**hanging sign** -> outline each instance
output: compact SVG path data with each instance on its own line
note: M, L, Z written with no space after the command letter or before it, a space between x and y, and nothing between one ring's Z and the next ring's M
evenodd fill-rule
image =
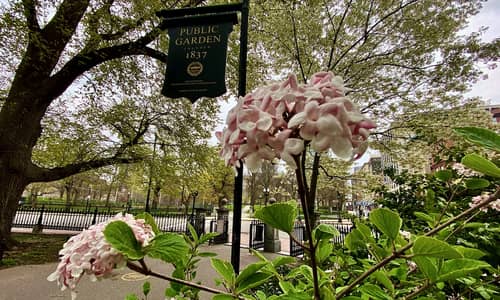
M186 97L193 103L200 97L216 97L226 93L225 80L225 75L228 37L232 30L233 26L237 21L237 13L226 13L216 15L196 16L166 19L169 37L169 48L165 80L162 91L163 95L173 98Z

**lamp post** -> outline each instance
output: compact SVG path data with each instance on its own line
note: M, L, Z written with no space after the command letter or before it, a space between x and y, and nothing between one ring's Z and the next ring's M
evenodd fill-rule
M263 190L264 198L265 202L265 206L267 206L268 198L270 192L269 187L264 187Z
M193 227L194 225L194 218L195 202L196 198L198 194L198 191L194 191L192 194L193 199L192 206L191 219Z

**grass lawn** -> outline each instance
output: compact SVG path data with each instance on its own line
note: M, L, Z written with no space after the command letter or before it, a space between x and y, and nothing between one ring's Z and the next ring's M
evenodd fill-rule
M0 269L3 269L20 265L37 264L41 264L49 262L54 262L58 261L58 253L62 246L69 237L69 235L32 234L28 233L13 233L12 236L15 240L19 242L19 245L10 250L5 252L3 258L0 262Z

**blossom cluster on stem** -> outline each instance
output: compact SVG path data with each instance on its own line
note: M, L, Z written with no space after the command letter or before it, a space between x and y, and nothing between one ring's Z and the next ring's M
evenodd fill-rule
M46 278L50 281L56 281L61 286L61 290L68 288L72 291L73 298L76 296L75 289L78 283L84 274L88 274L92 281L103 278L111 274L114 268L124 267L127 261L126 257L111 246L106 240L104 234L104 230L109 223L116 221L122 221L128 224L132 230L137 241L143 246L147 246L150 240L154 237L154 233L150 225L146 224L144 219L135 219L133 215L120 213L104 222L91 226L79 234L72 237L64 244L62 249L59 251L60 261L55 271Z
M489 200L490 194L488 193L482 193L484 194L478 196L472 197L471 203L469 203L469 207L474 207L479 205L485 201ZM491 202L487 205L480 208L481 211L486 212L487 212L489 208L494 209L492 210L500 211L500 198L496 200Z
M292 156L302 153L308 143L314 151L321 152L331 150L340 158L348 160L360 158L367 149L367 141L369 130L375 128L375 123L363 116L358 108L345 94L347 89L344 85L342 78L330 72L318 72L312 76L308 84L299 84L295 75L290 75L285 81L261 87L239 99L236 105L229 112L226 121L226 127L216 135L222 145L221 155L228 165L239 166L239 160L243 159L250 170L259 169L263 160L283 159L290 166L297 167Z

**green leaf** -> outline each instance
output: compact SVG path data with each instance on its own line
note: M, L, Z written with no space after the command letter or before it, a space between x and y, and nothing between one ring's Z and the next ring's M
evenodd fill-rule
M330 256L333 250L333 243L332 243L328 240L321 240L318 245L316 249L316 258L318 263L320 264Z
M199 242L198 242L200 245L205 243L219 235L221 234L216 232L212 232L210 233L202 234L199 239Z
M225 261L216 258L212 258L211 260L211 264L212 266L230 287L234 286L236 276L233 268L231 264Z
M479 155L475 154L468 154L462 158L461 163L469 168L473 170L493 177L498 178L500 177L500 170L495 164Z
M283 265L294 263L296 262L296 259L294 257L288 256L279 256L272 261L272 265L276 268Z
M138 260L144 257L144 254L142 250L142 246L138 243L132 230L126 222L120 221L113 221L107 225L103 233L107 242L111 244L111 246L132 260Z
M437 265L436 267L437 262L436 260L428 257L421 256L419 257L414 257L413 259L414 261L425 276L430 279L431 282L435 282L437 278L437 272L438 274Z
M488 148L496 151L500 151L500 136L496 133L488 129L475 127L458 127L453 130L458 134L462 136L466 139L471 142Z
M178 234L172 233L165 233L156 236L153 240L150 246L147 247L147 255L153 258L161 259L163 261L168 263L172 263L177 262L182 259L183 256L187 255L189 248L186 242L182 236Z
M391 299L392 300L392 298L385 293L379 286L373 284L367 283L362 286L359 289L362 293L369 296L374 299L379 300L383 300L387 299L387 300Z
M336 236L340 235L340 234L336 228L335 228L331 225L323 224L319 224L313 231L313 237L314 235L316 241L319 241L325 239L329 240Z
M243 292L247 290L260 285L267 281L267 280L274 275L271 274L259 272L257 273L253 273L251 277L247 277L243 280L242 280L237 284L236 291L239 293Z
M482 189L487 188L490 184L490 182L488 180L480 178L470 178L465 181L465 183L467 188L470 189Z
M436 178L442 181L446 182L450 180L452 178L453 174L451 170L440 170L436 172L435 171L434 175Z
M454 248L459 252L461 253L464 258L473 259L479 259L484 256L485 256L485 253L483 251L473 248L469 248L462 246L455 246Z
M144 219L146 224L150 225L152 229L155 234L159 234L160 232L160 231L153 216L146 212L142 212L144 213L140 213L135 216L135 219Z
M125 298L125 300L139 300L139 298L134 294L128 294Z
M151 290L151 286L149 281L145 281L147 282L144 282L143 286L142 290L143 288L143 293L147 298L147 296L150 292Z
M236 285L237 285L242 281L243 281L249 277L254 275L261 269L267 265L268 265L268 262L259 262L248 265L244 268L237 277L236 280Z
M213 300L231 300L236 299L238 298L232 297L234 296L223 294L217 294L219 295L215 295L212 299Z
M197 254L197 256L202 257L213 257L217 256L217 254L212 252L201 252Z
M362 235L365 244L368 243L375 244L375 240L372 234L372 232L370 228L366 225L356 220L355 223L356 227Z
M416 217L425 221L430 225L435 223L435 221L434 217L431 216L422 212L414 212L414 214Z
M386 274L382 271L375 271L371 276L373 277L386 288L392 292L390 293L394 293L394 286L392 282Z
M198 235L194 227L188 222L187 225L189 231L191 235L191 237L196 243L200 240L199 239Z
M447 243L431 237L427 237L421 236L415 240L413 248L413 252L415 256L424 256L441 258L446 259L456 258L460 258L463 256L450 245Z
M439 281L443 281L454 280L467 275L473 271L491 267L489 264L483 261L464 258L457 259L452 259L444 262L443 266L441 269L440 275L438 278Z
M364 241L363 234L357 229L353 229L345 238L345 244L347 248L351 251L355 251L361 249L366 249L366 245Z
M369 216L370 221L383 233L389 237L390 239L395 240L397 237L402 224L402 221L398 214L386 208L380 208L372 211Z
M265 223L277 229L285 232L289 234L292 233L296 216L297 216L297 206L295 202L290 201L286 203L278 203L267 206L260 209L255 212L255 217L261 220Z

